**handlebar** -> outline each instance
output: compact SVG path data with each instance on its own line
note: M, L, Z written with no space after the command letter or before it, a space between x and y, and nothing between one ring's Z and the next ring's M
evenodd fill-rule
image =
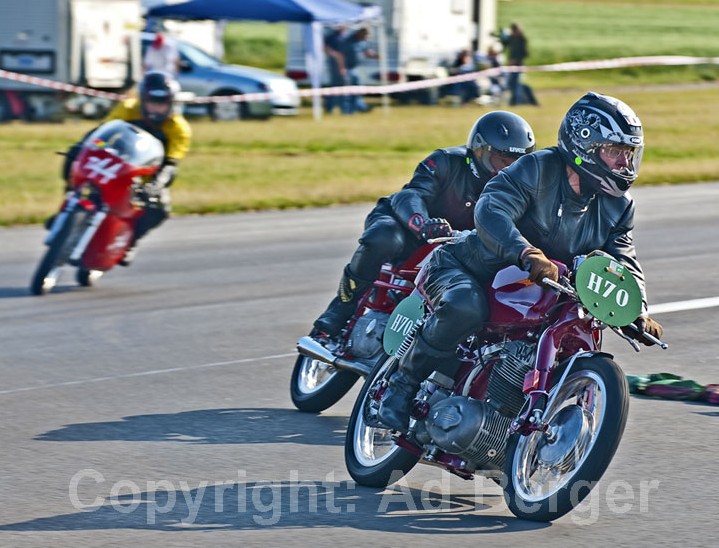
M542 284L556 290L569 296L578 302L580 302L579 296L577 294L569 285L564 285L556 282L546 277L542 279ZM639 332L639 331L634 324L630 324L626 327L630 327L637 336L638 337L642 337L657 345L665 351L670 346L647 332ZM611 329L621 337L628 341L636 351L640 350L639 346L635 339L625 334L617 327L611 326Z

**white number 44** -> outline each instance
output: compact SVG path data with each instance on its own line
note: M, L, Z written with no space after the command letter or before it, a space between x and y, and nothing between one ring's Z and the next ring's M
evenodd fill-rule
M110 165L113 160L110 158L100 159L96 157L89 157L87 162L84 167L86 169L95 177L102 177L98 183L105 184L117 177L118 172L122 166L122 162L115 163L114 165Z

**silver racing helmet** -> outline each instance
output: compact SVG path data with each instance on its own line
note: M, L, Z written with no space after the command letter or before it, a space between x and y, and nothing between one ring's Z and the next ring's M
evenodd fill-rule
M593 92L589 92L572 105L564 118L559 130L558 142L559 150L564 159L580 176L582 188L616 197L622 196L630 187L638 175L644 147L642 123L632 109L619 99ZM621 162L612 162L619 156L623 157Z

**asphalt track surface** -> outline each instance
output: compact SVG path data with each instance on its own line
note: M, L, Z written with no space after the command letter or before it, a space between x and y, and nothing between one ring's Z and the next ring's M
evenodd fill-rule
M699 546L713 544L719 510L719 489L716 461L719 449L719 406L632 397L628 426L616 457L587 503L551 525L516 520L505 506L499 488L484 480L464 481L432 467L418 466L397 487L382 491L355 486L343 465L344 432L356 390L321 416L295 412L287 390L296 342L333 294L341 268L355 246L368 205L174 219L146 238L132 268L113 270L92 289L77 288L70 272L51 295L33 298L26 287L43 250L41 227L0 229L0 546L331 546L450 546L553 544L559 546ZM669 371L703 383L719 383L718 313L719 183L635 189L639 206L635 234L657 320L662 322L670 350L644 349L638 353L609 333L605 346L629 374Z

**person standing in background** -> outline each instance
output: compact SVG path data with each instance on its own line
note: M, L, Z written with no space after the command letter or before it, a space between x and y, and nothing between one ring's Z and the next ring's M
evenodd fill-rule
M528 40L521 27L518 23L514 22L510 26L510 33L501 33L500 39L505 48L507 63L508 66L523 66L528 53ZM539 105L530 87L521 82L521 72L509 72L508 77L507 86L511 93L509 105L515 105L525 103L529 103L535 105Z
M326 37L324 51L328 55L330 74L330 87L359 85L359 76L357 72L361 55L368 58L378 58L378 54L368 47L367 40L369 36L369 30L365 27L353 31L344 26L340 26ZM356 95L347 95L343 96L327 96L325 106L325 111L330 114L338 104L343 114L352 114L356 112L365 112L371 109L360 96Z
M179 53L175 44L171 39L167 39L163 33L158 32L145 53L143 60L143 72L157 71L166 73L175 79L179 71L180 61Z

